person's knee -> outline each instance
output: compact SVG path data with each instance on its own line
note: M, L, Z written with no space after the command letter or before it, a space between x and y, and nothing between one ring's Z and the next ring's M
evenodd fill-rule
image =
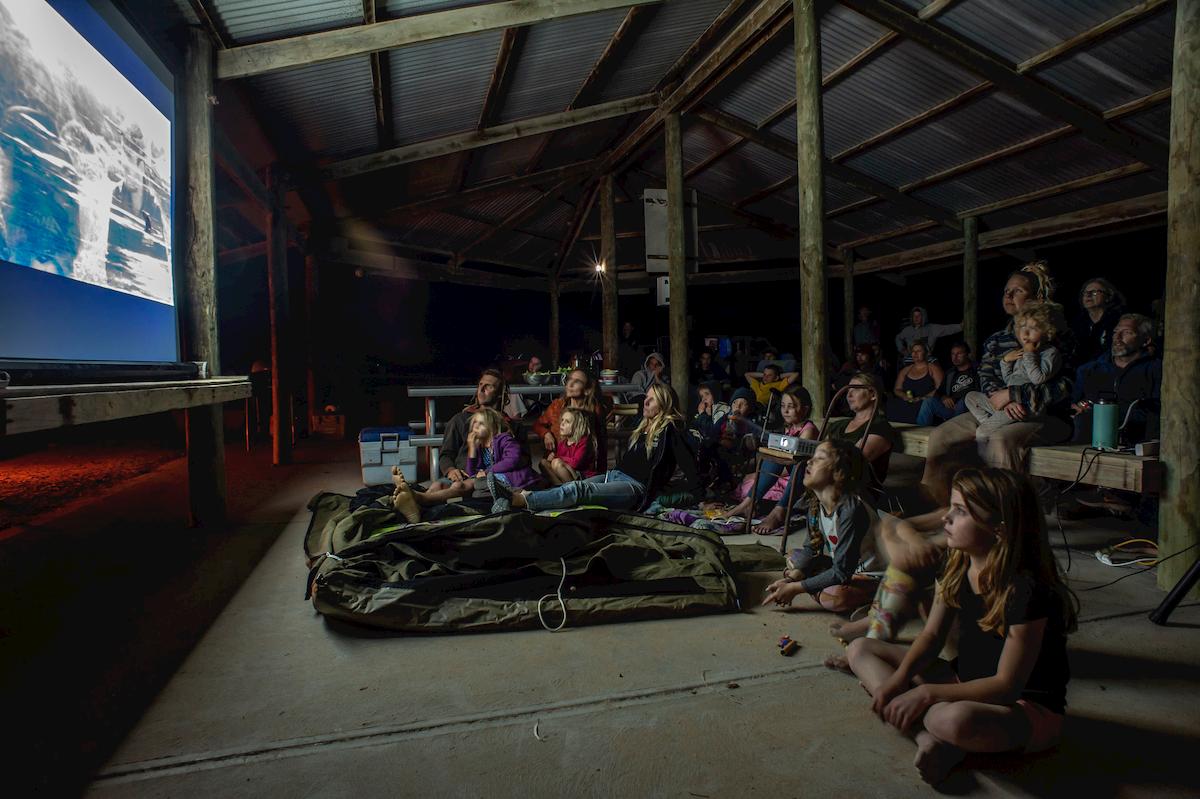
M870 655L871 640L866 638L857 638L848 645L846 652L847 658L852 667L856 662L861 663L865 657Z
M969 707L960 702L943 702L934 705L927 711L924 722L925 728L940 741L957 746L969 740L973 727L973 718Z

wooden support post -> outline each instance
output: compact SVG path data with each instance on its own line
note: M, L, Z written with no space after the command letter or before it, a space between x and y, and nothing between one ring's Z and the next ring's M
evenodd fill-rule
M854 328L856 319L854 275L854 250L846 250L843 255L843 261L845 268L843 279L844 346L844 356L847 361L854 361Z
M269 310L272 400L272 463L277 466L291 461L291 406L289 400L291 389L289 370L285 364L285 352L289 305L287 254L287 220L284 204L286 182L276 166L268 170L268 190L271 201L268 210L268 294Z
M1200 0L1177 0L1175 31L1168 192L1168 228L1162 402L1161 457L1166 465L1167 479L1159 516L1159 552L1165 557L1200 543L1200 462L1195 455L1200 448ZM1199 548L1161 563L1157 570L1158 587L1170 590L1200 556ZM1200 587L1194 587L1188 597L1200 596Z
M677 112L666 115L665 124L665 165L668 199L668 250L670 295L669 310L669 326L671 383L685 410L689 400L688 388L689 368L687 330L687 300L685 232L685 203L683 179L682 141L680 116Z
M549 320L549 368L554 369L559 367L561 358L560 339L560 279L558 273L554 272L550 275L549 296L550 305Z
M970 349L972 358L977 361L979 357L978 348L979 343L978 334L978 252L979 248L978 229L978 218L973 216L963 219L964 250L963 255L963 337Z
M316 367L317 357L316 351L318 342L316 313L319 288L319 266L315 256L307 255L305 259L305 297L306 353L306 385L307 429L312 433L313 417L322 412L317 403Z
M826 265L824 256L823 165L820 82L821 78L818 20L814 7L814 0L793 0L793 24L795 35L795 54L799 228L798 232L801 291L802 367L802 383L808 390L819 413L825 413L829 384L826 367L828 344Z
M600 187L601 264L604 270L600 273L603 295L602 338L604 368L616 370L618 354L618 308L616 240L614 218L614 176L610 173L601 178Z
M215 276L213 119L212 108L214 52L212 43L204 31L193 28L186 56L184 87L184 105L186 117L186 145L187 209L185 218L184 259L185 299L181 309L184 356L187 360L207 361L210 376L220 374ZM186 442L188 470L189 522L194 526L215 527L223 523L226 515L226 480L222 406L217 404L189 408L185 415Z

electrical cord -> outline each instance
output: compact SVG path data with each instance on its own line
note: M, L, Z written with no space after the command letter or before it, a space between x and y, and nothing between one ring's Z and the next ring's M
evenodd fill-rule
M537 612L539 620L545 629L551 632L555 632L564 628L567 620L567 613L562 591L564 586L567 574L567 569L564 558L560 557L560 562L562 566L562 575L556 593L545 594L538 600L537 607ZM557 627L552 627L544 620L542 605L548 599L555 599L556 597L561 609L562 618Z
M1070 572L1072 565L1072 559L1071 548L1068 542L1061 518L1061 501L1064 495L1078 484L1093 466L1104 450L1085 446L1080 455L1080 462L1075 480L1059 491L1055 501L1055 516L1058 529L1067 553L1067 565L1065 571ZM1095 454L1085 468L1084 464L1088 451L1094 451Z
M1125 579L1154 569L1165 561L1185 553L1200 545L1200 541L1191 545L1170 555L1161 558L1153 565L1142 568L1132 571L1104 584L1083 589L1080 591L1092 591L1097 590L1111 586Z

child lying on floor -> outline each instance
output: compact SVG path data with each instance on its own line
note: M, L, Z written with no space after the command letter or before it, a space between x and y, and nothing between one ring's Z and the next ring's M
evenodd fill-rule
M807 593L821 608L839 613L848 612L870 601L875 589L875 581L856 576L863 558L864 542L870 555L872 520L876 513L858 494L864 467L861 452L850 442L838 439L826 441L819 445L805 467L803 481L809 506L808 523L809 539L805 546L792 551L783 579L770 584L762 604L791 605L796 597Z
M864 637L853 642L848 649L849 665L873 698L872 711L902 732L914 735L918 749L914 764L927 782L935 785L969 752L1041 751L1057 744L1061 734L1069 670L1064 637L1075 628L1076 603L1061 579L1050 548L1036 493L1028 479L1005 469L964 469L955 476L945 527L950 558L925 628L910 648ZM959 629L959 656L954 665L937 658L953 626Z

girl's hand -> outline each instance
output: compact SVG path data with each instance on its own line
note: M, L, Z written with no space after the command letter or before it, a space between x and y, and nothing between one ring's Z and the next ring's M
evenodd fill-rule
M998 411L1002 410L1012 402L1007 388L993 392L989 396L990 402L994 410Z
M802 592L802 583L781 579L771 584L767 589L767 593L761 604L765 606L773 603L781 607L789 607L796 596Z
M892 700L909 690L909 680L904 678L898 672L893 674L877 688L873 695L872 710L882 720L886 720L885 712Z
M465 479L465 474L460 470L455 468L448 471L447 478L451 480L452 483L457 483Z
M923 716L928 708L934 703L927 685L920 685L892 699L884 710L884 719L890 724L903 733L907 733Z
M486 479L486 470L479 470L475 476L478 479Z
M1024 350L1022 349L1015 349L1010 351L1003 356L1003 360L1010 363L1014 362L1022 357Z
M1033 342L1026 342L1023 346L1023 352L1028 353L1035 353L1038 349L1038 344Z
M547 452L554 452L556 449L556 440L552 433L548 432L544 435L543 442L544 446Z
M1022 404L1014 402L1005 406L1004 411L1010 418L1016 421L1023 421L1028 415L1028 411Z

